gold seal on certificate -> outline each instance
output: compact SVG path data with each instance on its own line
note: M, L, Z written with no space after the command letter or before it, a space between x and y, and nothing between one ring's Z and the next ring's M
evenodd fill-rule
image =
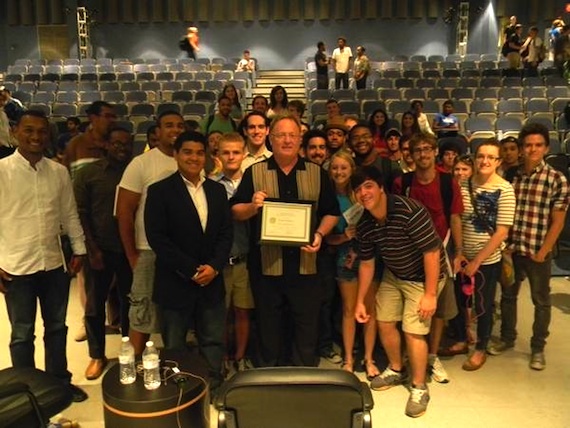
M286 202L282 200L272 199L265 199L262 210L261 220L260 243L266 245L304 246L313 242L313 217L314 203L309 201L298 201Z

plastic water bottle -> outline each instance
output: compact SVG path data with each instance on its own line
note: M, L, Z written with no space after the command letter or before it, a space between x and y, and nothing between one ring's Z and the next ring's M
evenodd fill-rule
M146 342L146 347L143 353L142 358L144 373L144 385L146 389L151 390L157 389L161 384L159 364L159 354L152 341Z
M135 357L134 348L130 341L128 336L124 336L126 337L122 337L122 341L119 355L120 373L120 382L123 384L133 384L136 380Z

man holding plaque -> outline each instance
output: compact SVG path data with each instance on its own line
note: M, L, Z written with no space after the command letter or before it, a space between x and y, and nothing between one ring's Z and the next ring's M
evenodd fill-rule
M321 289L318 285L316 255L321 246L324 235L328 234L337 223L340 212L330 181L319 166L298 156L301 143L300 123L294 118L289 116L277 116L270 126L270 134L273 147L273 157L253 165L246 170L235 195L231 202L234 219L251 221L251 245L248 264L256 310L261 349L260 361L263 366L276 366L283 346L292 346L292 357L294 365L307 366L317 366L315 355L318 332L319 309L321 304ZM282 320L285 306L289 307L293 325L293 343L282 343Z

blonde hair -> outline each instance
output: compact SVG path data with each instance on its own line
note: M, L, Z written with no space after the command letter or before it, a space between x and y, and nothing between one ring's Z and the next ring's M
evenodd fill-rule
M328 172L329 177L332 182L332 168L331 168L333 161L337 158L344 160L350 165L351 169L351 175L353 174L356 168L356 165L351 152L345 149L341 149L333 154L330 158L330 162ZM356 198L349 179L346 190L350 201L354 204L356 202Z

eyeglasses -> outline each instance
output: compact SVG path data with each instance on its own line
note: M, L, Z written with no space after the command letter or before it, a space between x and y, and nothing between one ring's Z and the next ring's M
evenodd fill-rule
M500 159L500 157L496 156L479 154L477 155L476 156L476 160L479 161L483 161L487 160L492 161L496 161Z
M295 139L299 138L300 134L296 133L274 133L273 132L272 137L277 140L282 140L287 138L291 139Z
M422 147L414 148L412 151L413 154L429 153L435 150L434 149L434 148L430 146L424 146L426 147Z

